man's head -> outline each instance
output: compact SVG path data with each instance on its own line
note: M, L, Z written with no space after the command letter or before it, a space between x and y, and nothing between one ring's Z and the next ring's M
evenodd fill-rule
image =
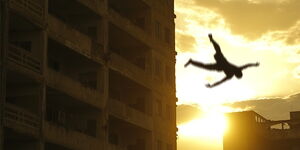
M242 78L243 74L242 75L242 70L240 69L236 69L238 70L235 70L234 74L238 79Z

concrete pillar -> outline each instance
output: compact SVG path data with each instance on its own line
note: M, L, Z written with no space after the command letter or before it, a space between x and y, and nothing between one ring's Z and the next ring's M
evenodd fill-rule
M43 130L43 126L46 119L45 120L46 114L46 84L45 77L47 69L47 38L47 31L45 30L43 31L42 32L42 37L41 41L42 45L41 44L42 61L41 59L42 67L42 71L43 79L40 85L39 90L39 114L38 114L40 117L40 133L38 143L39 145L38 150L44 150L45 148L45 140Z
M39 108L40 124L40 132L38 142L38 150L43 150L45 149L44 145L45 147L45 140L43 132L43 127L45 119L46 113L46 84L44 83L42 83L39 88Z
M104 58L105 60L103 68L103 91L104 107L103 112L101 116L102 122L103 120L102 128L100 131L104 132L103 134L106 140L104 141L108 141L108 129L109 121L108 123L109 113L108 107L109 93L109 65L108 67L109 59L109 45L108 47L109 39L109 22L107 16L105 15L103 16L102 27L102 34L103 50L105 58ZM104 10L106 15L107 13L108 13L108 0L103 0ZM110 142L105 142L104 149L108 149L108 145L106 145Z
M152 78L152 72L153 69L152 68L153 64L152 66L153 62L153 53L152 55L153 51L152 53L153 50L150 48L146 55L146 67L145 65L146 74L149 76L151 76L150 78Z
M45 9L44 10L44 18L45 24L43 34L43 42L42 61L42 75L44 80L43 81L40 87L40 126L40 141L39 139L40 146L40 150L44 150L45 148L46 143L44 135L43 128L46 118L46 81L45 77L47 72L47 59L48 35L48 31L47 33L48 27L47 29L48 25L48 17L47 19L48 13L48 0L43 0L44 2L43 4Z
M103 6L105 13L107 13L109 5L108 7L108 0L103 0L103 2L104 8Z
M0 0L0 150L4 149L3 148L4 131L3 126L4 112L5 96L6 92L5 88L6 84L6 75L5 60L7 45L7 39L8 21L8 15L7 0Z

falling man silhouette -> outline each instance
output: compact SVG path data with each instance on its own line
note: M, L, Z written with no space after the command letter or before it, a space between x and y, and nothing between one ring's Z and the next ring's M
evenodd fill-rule
M224 56L221 51L221 49L217 42L213 39L212 34L209 34L208 36L210 40L210 41L213 45L216 52L214 56L216 63L212 64L205 64L191 59L183 66L186 67L191 64L198 67L209 70L223 71L224 72L226 76L221 80L216 82L213 84L206 84L206 87L211 88L220 84L230 79L234 76L235 76L239 79L242 78L243 74L242 75L242 70L247 68L250 67L255 67L259 66L259 63L258 62L254 63L249 63L242 66L237 66L228 62Z

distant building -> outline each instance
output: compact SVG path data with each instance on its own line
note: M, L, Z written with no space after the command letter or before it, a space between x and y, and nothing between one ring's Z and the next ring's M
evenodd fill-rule
M223 138L223 150L300 150L300 112L290 112L290 120L282 120L276 121L268 120L260 115L253 111L245 111L243 112L236 112L227 114L229 125L228 131Z
M0 149L7 150L146 150L176 150L176 128L175 63L175 47L174 0L30 0L0 0L1 44L0 71Z

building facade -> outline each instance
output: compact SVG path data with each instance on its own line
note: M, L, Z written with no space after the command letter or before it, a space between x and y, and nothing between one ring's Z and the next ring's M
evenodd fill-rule
M176 150L176 116L175 73L175 47L174 0L37 0L1 0L1 23L0 98L0 149L7 150L96 150Z
M290 120L279 120L275 121L266 119L257 113L253 111L246 111L244 112L236 112L227 114L229 126L227 133L223 136L223 150L300 150L300 112L290 112Z

